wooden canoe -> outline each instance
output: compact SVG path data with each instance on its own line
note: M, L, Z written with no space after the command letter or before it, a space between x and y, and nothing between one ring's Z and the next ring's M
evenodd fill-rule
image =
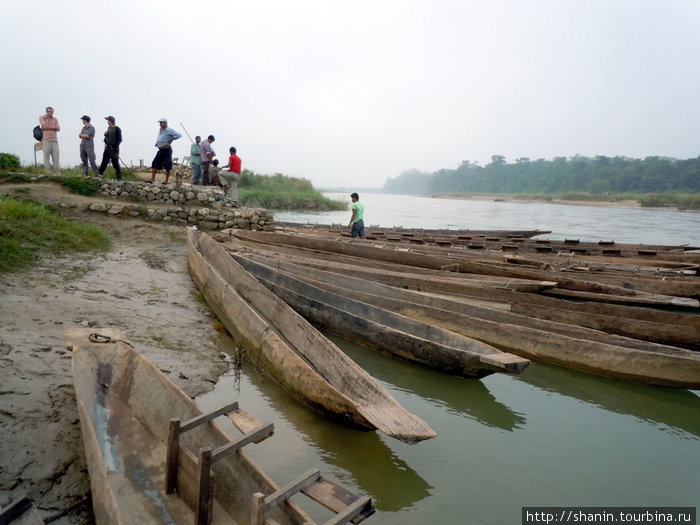
M203 424L181 436L180 467L176 494L166 494L165 485L167 446L171 418L187 419L202 415L197 405L151 363L136 351L118 330L102 328L99 332L102 337L89 339L95 329L75 329L66 332L66 345L72 351L73 379L90 477L94 513L97 524L140 524L163 523L190 525L195 523L197 481L195 453L203 447L217 448L231 441L215 423ZM252 511L253 495L258 492L270 494L279 488L243 451L239 451L212 465L215 480L212 524L249 523ZM310 518L293 502L286 502L270 513L270 517L283 524L303 524Z
M247 258L274 266L277 270L335 295L335 299L325 301L336 306L345 304L338 296L371 305L481 341L517 355L599 375L648 384L696 389L700 387L700 352L613 335L594 330L466 304L440 297L432 296L321 270L304 267L248 253ZM314 320L320 313L311 311L310 316ZM258 278L273 279L266 274L260 274ZM291 295L280 288L280 294ZM325 312L328 308L325 304L321 310ZM260 273L250 268L254 275Z
M549 294L561 291L569 296L580 294L580 299L622 303L623 304L667 305L678 307L697 309L700 305L700 301L693 297L684 297L644 291L643 282L637 283L639 289L629 288L621 284L611 284L582 279L577 279L559 274L536 270L506 267L482 261L473 261L466 258L454 258L447 256L428 255L404 250L398 250L361 243L338 242L317 237L298 235L288 235L270 232L236 231L236 237L257 242L279 245L283 244L351 256L361 257L367 260L375 260L438 270L447 269L457 272L521 279L531 279L537 281L556 281L557 289L548 290ZM697 294L697 287L693 284L693 289Z
M234 243L229 237L227 245L236 249L240 241L249 252L264 255L271 255L276 259L298 264L310 269L322 269L346 276L357 277L366 282L372 281L396 288L407 289L450 298L463 302L521 314L529 317L544 319L591 328L629 337L691 349L700 349L700 316L656 309L597 302L576 302L534 293L524 293L502 286L483 286L470 275L445 271L437 272L404 265L374 261L370 264L358 257L346 256L283 246L274 246L242 240L237 235Z
M188 231L188 267L193 280L214 312L255 363L269 374L294 396L307 405L331 418L354 427L379 430L392 437L411 443L435 437L435 432L420 418L408 412L382 387L368 374L325 337L258 281L228 255L222 246L206 234L191 227Z
M261 282L304 317L320 327L367 347L404 358L445 373L478 379L497 372L518 374L528 366L529 360L502 351L460 334L392 312L388 310L319 288L268 266L234 253L235 259Z
M93 507L97 524L164 523L169 525L272 524L315 525L304 511L290 498L301 493L336 514L326 524L360 523L375 512L371 497L357 495L321 475L315 468L279 488L241 451L244 446L262 441L274 433L273 423L262 424L238 408L236 401L204 415L193 401L171 382L151 363L137 352L118 330L114 329L75 329L66 331L66 345L73 353L73 376L91 483ZM231 441L213 421L224 414L244 435Z

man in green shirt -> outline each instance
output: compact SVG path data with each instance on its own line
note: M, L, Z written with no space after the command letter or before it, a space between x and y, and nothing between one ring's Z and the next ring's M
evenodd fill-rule
M364 206L359 200L359 196L356 192L351 194L352 206L351 204L352 215L348 226L351 230L351 238L358 237L365 239L365 228L363 219L364 211Z

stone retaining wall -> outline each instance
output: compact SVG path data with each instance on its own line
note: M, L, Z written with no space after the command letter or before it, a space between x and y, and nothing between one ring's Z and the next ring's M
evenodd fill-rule
M175 184L169 184L128 181L105 180L100 188L101 200L83 205L85 211L104 213L114 216L137 217L161 221L170 221L186 225L196 225L205 230L220 230L226 228L260 230L274 230L273 213L261 208L233 208L226 199L222 190L216 187L201 187L183 184L179 187ZM104 197L111 199L120 199L119 203L110 204L104 201ZM149 204L158 206L149 208ZM133 203L124 203L125 200Z

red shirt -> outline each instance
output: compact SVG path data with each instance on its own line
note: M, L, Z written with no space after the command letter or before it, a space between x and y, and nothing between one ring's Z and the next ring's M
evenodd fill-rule
M229 171L232 172L238 173L240 176L242 160L235 154L231 154L229 158Z

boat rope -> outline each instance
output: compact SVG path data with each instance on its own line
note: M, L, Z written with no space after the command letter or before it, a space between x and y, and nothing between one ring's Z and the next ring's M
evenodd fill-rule
M125 340L119 339L114 339L109 336L97 333L93 333L89 335L89 341L93 343L111 343L111 344L120 342L124 343L133 348L133 345L129 342Z

